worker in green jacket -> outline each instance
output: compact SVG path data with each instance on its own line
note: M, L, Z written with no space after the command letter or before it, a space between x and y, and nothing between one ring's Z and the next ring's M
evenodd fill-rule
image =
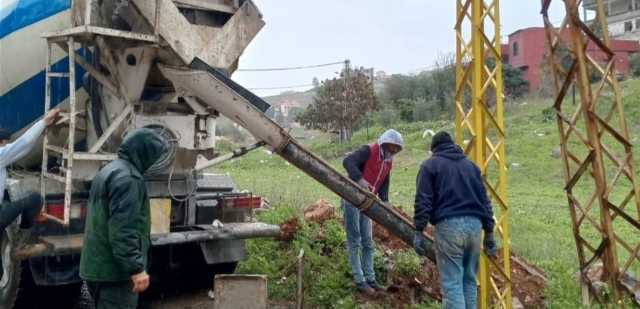
M128 134L123 141L118 151L118 158L101 169L92 182L90 193L80 268L80 276L86 281L95 304L96 309L127 308L136 309L139 294L148 288L150 281L147 272L150 243L150 214L149 203L143 175L168 149L168 143L151 129L137 129Z

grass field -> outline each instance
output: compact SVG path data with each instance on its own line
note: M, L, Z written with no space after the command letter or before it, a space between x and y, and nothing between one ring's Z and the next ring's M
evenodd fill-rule
M546 121L543 111L551 105L550 100L532 99L509 105L507 109L507 157L509 164L508 198L511 209L510 224L513 251L546 271L549 279L547 290L547 307L552 308L580 308L580 290L576 280L577 261L562 173L561 160L552 156L552 151L558 147L559 141L555 119ZM287 278L298 250L302 248L311 253L307 282L311 284L306 294L310 305L320 308L349 308L357 306L352 294L344 247L345 234L339 225L333 224L323 231L323 248L314 247L318 231L312 226L303 225L303 229L291 244L263 241L252 241L249 245L249 260L241 265L240 271L266 273L270 278L270 296L275 299L291 299L294 289L294 282ZM339 206L339 198L279 157L260 150L240 159L224 164L216 172L231 173L240 187L264 196L274 205L275 210L263 215L260 219L270 222L279 222L294 215L299 215L304 207L323 197ZM415 179L420 162L428 156L426 151L429 141L422 138L422 132L426 129L453 131L453 123L425 123L401 124L393 126L404 135L407 147L397 158L393 171L390 198L392 203L412 213L415 188ZM333 144L321 136L306 140L312 149L340 169L343 155L358 146L372 141L384 130L378 127L372 129L369 137L362 131L356 133L350 145ZM640 81L624 82L625 105L633 142L637 145L639 141L640 121ZM635 148L635 160L639 163L640 153ZM431 307L436 305L427 303L423 307ZM378 258L376 264L385 262ZM331 250L329 254L322 250Z

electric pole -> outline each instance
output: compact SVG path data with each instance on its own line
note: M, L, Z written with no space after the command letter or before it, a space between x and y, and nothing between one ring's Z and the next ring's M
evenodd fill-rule
M345 59L345 66L343 75L344 81L344 95L343 114L341 127L341 142L348 141L348 134L346 126L347 126L346 122L347 116L347 108L349 97L349 91L350 63L350 59Z
M373 67L369 69L371 86L372 94L372 100L376 99L375 98L375 90L374 86L375 80L374 73L374 69ZM370 138L369 131L369 110L367 110L366 115L366 126L367 140L371 139Z

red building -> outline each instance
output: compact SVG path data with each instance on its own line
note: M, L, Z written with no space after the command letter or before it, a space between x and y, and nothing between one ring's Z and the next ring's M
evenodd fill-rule
M544 63L547 52L545 29L542 27L533 27L519 30L509 35L508 44L503 44L502 49L503 61L523 71L525 79L529 81L530 85L530 90L536 90L540 88L541 84ZM637 41L623 40L612 40L611 43L616 59L615 67L617 72L627 77L630 69L629 62L630 55L636 52L640 51L640 45ZM604 60L607 56L599 50L594 44L590 44L587 48L587 53L595 60Z

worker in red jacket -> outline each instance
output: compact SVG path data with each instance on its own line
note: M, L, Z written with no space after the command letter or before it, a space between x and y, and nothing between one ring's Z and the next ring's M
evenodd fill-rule
M400 133L393 129L389 129L381 135L377 142L369 145L365 145L356 151L351 153L344 159L343 164L350 178L366 189L376 194L383 201L388 202L388 197L393 158L404 146L403 138ZM359 209L343 199L342 204L349 256L349 260L352 268L352 274L357 288L361 293L372 294L377 290L383 290L376 280L373 264L374 248L371 219L361 213Z

